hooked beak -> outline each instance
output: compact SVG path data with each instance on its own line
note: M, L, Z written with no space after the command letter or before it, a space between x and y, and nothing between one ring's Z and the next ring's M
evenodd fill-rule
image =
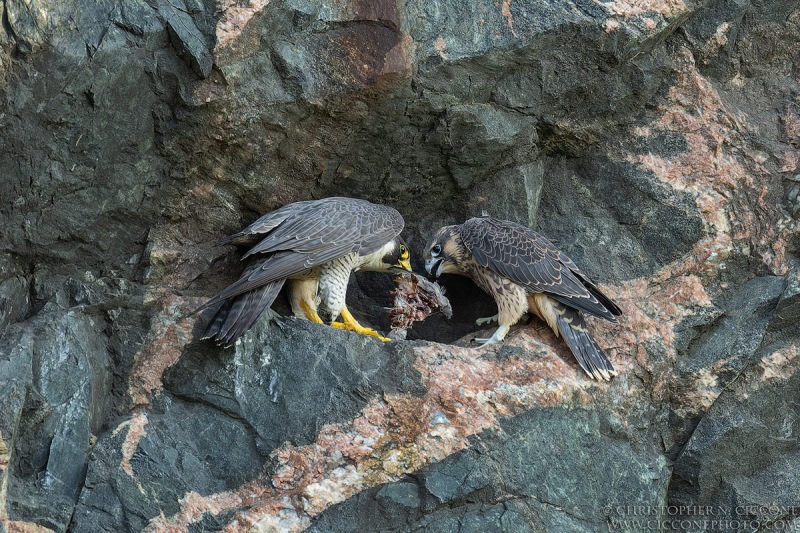
M399 260L397 264L389 268L390 272L403 273L412 272L410 260L406 259L407 260Z
M425 261L425 268L429 275L433 276L434 279L437 279L441 276L444 264L444 259L440 258L436 259L432 258Z

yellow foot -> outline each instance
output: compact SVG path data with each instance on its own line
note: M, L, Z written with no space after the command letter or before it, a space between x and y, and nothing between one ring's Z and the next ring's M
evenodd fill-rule
M349 331L353 331L365 335L375 337L380 340L386 342L390 341L390 339L381 335L376 330L362 326L359 324L346 307L341 310L342 322L332 322L331 326L335 328Z
M324 323L322 319L319 316L316 310L311 307L306 301L302 300L300 303L300 305L306 315L307 319L315 323L322 324Z

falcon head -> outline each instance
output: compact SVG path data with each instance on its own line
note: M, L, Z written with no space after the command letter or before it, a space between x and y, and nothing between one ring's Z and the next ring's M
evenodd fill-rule
M461 225L445 226L438 230L426 247L424 252L425 268L427 272L435 278L439 278L443 274L463 274L461 265L469 252L462 242L460 230Z
M402 238L397 236L368 257L362 266L358 270L385 272L411 272L410 255L410 251Z

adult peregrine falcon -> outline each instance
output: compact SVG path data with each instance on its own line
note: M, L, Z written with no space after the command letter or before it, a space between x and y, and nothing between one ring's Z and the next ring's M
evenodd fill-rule
M240 278L202 306L197 311L222 303L202 337L228 346L232 344L255 324L258 319L272 304L287 279L291 281L290 304L294 315L318 323L324 323L317 312L319 302L329 311L335 327L373 336L385 341L389 340L374 330L361 326L344 305L347 286L351 271L411 271L408 249L399 235L404 227L403 217L393 208L353 198L332 197L319 200L297 202L286 205L263 216L241 231L222 240L218 244L231 244L252 246L243 257L255 259L244 271ZM335 321L341 315L342 322Z
M488 345L501 342L511 327L529 310L545 321L559 337L563 337L583 370L592 378L607 380L616 374L611 363L586 328L584 314L601 317L615 323L621 311L568 257L543 236L528 228L515 223L486 216L470 219L460 225L447 226L439 229L425 249L425 269L436 278L445 273L459 274L472 278L475 283L494 298L498 308L498 315L477 320L478 325L497 320L499 327L489 339L476 339Z

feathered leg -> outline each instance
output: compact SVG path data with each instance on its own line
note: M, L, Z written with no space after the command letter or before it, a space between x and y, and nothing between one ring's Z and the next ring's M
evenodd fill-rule
M487 277L484 281L485 285L492 287L488 292L493 295L498 308L496 318L499 327L490 338L475 338L472 342L480 342L482 347L488 345L501 343L509 331L511 326L518 322L528 309L527 295L523 288L512 284L500 277ZM488 317L479 321L486 323L496 317ZM480 325L476 320L476 324Z
M319 282L318 278L310 278L306 279L291 279L290 304L294 315L301 318L305 318L315 323L322 324L323 322L318 313L317 308L319 300L317 294Z

